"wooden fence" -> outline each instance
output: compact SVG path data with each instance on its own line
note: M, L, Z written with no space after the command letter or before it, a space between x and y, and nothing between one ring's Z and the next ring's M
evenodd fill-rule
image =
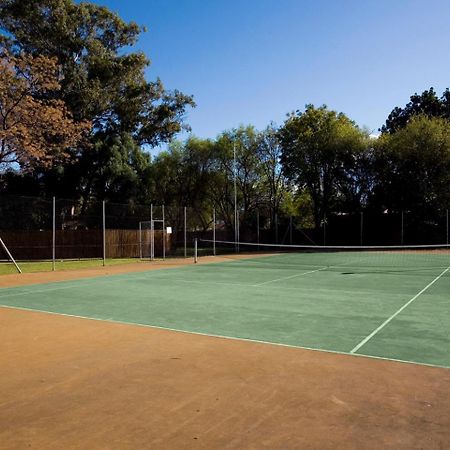
M79 259L102 258L103 254L103 241L102 230L56 230L56 259ZM52 230L32 231L0 231L0 235L15 259L20 260L45 260L52 259ZM138 230L116 229L107 229L105 238L106 244L106 258L137 258L141 257L148 258L150 253L151 230L143 230L141 236ZM162 231L154 231L155 257L162 257L163 236ZM171 252L171 235L166 235L166 255ZM0 259L5 259L7 255L3 255L0 249Z

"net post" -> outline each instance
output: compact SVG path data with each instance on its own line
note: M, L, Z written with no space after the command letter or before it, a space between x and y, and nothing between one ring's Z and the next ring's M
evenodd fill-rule
M56 201L55 196L53 196L52 207L52 271L55 271L56 267Z
M162 234L163 240L162 247L163 255L163 260L165 260L166 252L166 238L165 219L165 207L163 203L162 208Z
M215 208L213 208L213 256L216 256L216 215Z
M187 209L185 205L184 210L184 258L187 258Z
M103 200L102 205L102 237L103 245L102 243L103 249L103 266L107 265L106 264L106 224L105 205L105 200Z
M150 260L153 261L154 259L154 232L153 213L153 204L151 204L150 207L150 219L151 217L150 224Z
M364 245L363 244L363 234L364 218L363 212L360 212L360 246Z
M10 252L4 242L0 236L0 244L6 253L15 266L18 272L18 273L22 273L21 269L20 268Z
M198 261L198 241L196 237L194 240L194 263L197 263Z

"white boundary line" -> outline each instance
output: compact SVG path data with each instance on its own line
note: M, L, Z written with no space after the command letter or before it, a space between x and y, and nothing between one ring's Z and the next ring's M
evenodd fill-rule
M291 275L292 276L283 277L276 279L274 279L252 285L250 286L257 287L271 283L272 283L289 279L313 273L324 270L330 267L326 266L321 268L297 274Z
M295 349L299 349L324 353L335 354L345 356L359 357L386 361L390 361L419 366L425 366L435 368L450 370L450 366L439 365L435 364L378 356L359 353L352 353L335 350L330 350L310 347L297 345L280 343L241 337L236 337L185 330L168 327L116 320L112 318L105 319L58 312L49 311L30 308L2 305L0 303L0 308L33 312L79 319L103 322L131 326L137 326L146 328L155 329L202 336L229 340L234 341L240 341L268 345Z
M450 270L450 266L449 266L412 298L387 319L378 327L371 333L367 336L353 348L350 352L352 355L356 352L388 324L399 314L413 302L422 294L443 276L447 272Z

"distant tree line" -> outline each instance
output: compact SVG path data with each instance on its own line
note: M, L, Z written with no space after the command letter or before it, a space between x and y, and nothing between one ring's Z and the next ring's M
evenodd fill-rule
M216 208L230 230L234 225L234 185L236 181L241 223L251 222L255 211L264 211L269 219L279 215L301 215L305 226L319 228L329 214L369 211L414 211L425 216L441 214L450 206L450 92L447 88L440 98L432 88L412 97L405 107L395 107L380 130L381 135L376 139L342 113L311 105L290 114L281 126L271 124L260 132L251 125L225 131L215 139L190 138L183 142L173 140L181 130L189 128L185 121L186 108L195 106L193 98L178 91L167 91L160 80L148 82L143 73L150 63L144 54L125 50L137 41L142 29L134 23L127 23L107 9L90 3L76 3L71 0L4 0L0 6L1 83L0 88L0 193L77 199L87 208L90 202L104 199L120 203L188 206L200 212ZM167 149L151 159L148 149L169 143Z

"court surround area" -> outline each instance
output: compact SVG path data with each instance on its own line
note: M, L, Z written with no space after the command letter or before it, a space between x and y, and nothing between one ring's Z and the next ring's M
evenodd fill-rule
M101 397L100 404L112 403L94 420L106 435L112 423L122 420L125 428L112 433L122 436L106 447L121 448L151 442L155 448L173 448L174 444L188 448L288 448L344 448L445 448L450 439L448 406L450 387L449 317L450 266L448 249L438 249L380 252L376 251L276 252L269 254L265 248L251 254L241 247L242 254L222 253L215 257L200 256L198 264L161 263L159 270L132 272L3 288L0 292L0 315L3 319L3 386L5 402L0 406L0 417L5 419L13 411L15 431L24 435L24 443L48 444L52 437L45 420L35 417L40 401L68 402L75 416L65 409L62 414L69 423L83 425L82 411L86 394ZM77 443L76 448L87 448L79 438L69 436L58 442ZM103 437L93 431L90 442L96 446ZM332 429L337 433L328 442L322 434ZM11 442L11 431L2 431L4 442ZM149 417L148 428L134 411ZM153 406L162 417L150 419ZM425 434L417 438L417 425ZM131 397L137 404L124 406ZM137 427L130 438L129 426ZM94 386L101 379L98 392Z

